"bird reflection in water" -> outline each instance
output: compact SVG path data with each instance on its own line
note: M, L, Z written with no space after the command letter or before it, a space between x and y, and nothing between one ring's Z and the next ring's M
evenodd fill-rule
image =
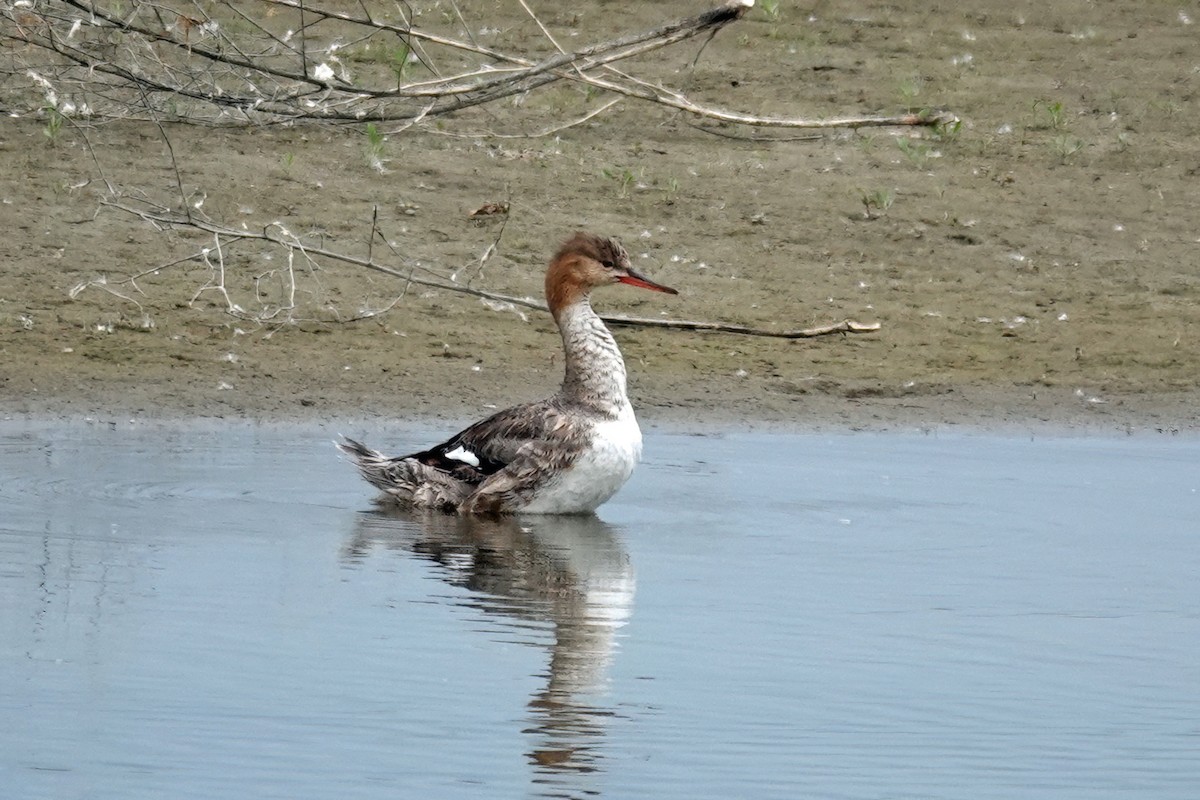
M523 731L535 740L528 755L537 773L536 782L554 784L566 774L598 771L599 751L612 710L600 705L616 643L616 634L632 613L635 579L628 555L613 529L593 515L486 518L382 509L363 515L345 552L349 560L363 560L378 546L419 555L439 565L443 581L471 591L462 603L487 613L504 615L508 624L549 623L553 633L545 685L529 701L531 724Z

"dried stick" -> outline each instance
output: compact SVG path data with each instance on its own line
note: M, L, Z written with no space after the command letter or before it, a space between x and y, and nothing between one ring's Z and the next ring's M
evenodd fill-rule
M409 283L532 309L549 313L549 308L543 303L528 297L518 297L474 288L467 285L419 277L368 259L359 258L325 248L307 246L285 231L286 236L271 233L269 227L260 232L234 229L194 217L190 219L164 211L151 211L135 208L120 202L106 200L102 203L161 226L193 228L212 234L219 246L221 239L266 241L292 250L300 250L308 259L317 256L367 269L394 277ZM645 318L609 315L600 315L605 322L620 326L652 327L792 339L809 338L840 333L871 333L881 329L878 323L864 324L849 320L806 329L780 331L716 322ZM215 286L211 280L194 297L207 290L224 291L224 261L219 257L220 271ZM242 311L225 295L231 313ZM202 253L205 262L212 268L205 249Z
M853 129L872 126L934 126L951 124L959 118L949 112L935 111L895 116L864 116L821 119L766 117L745 114L693 103L680 93L638 80L631 87L581 73L571 79L602 89L631 97L661 104L699 116L723 122L763 127L780 127L806 129L847 128Z
M443 281L419 277L379 263L373 260L359 258L324 248L305 245L295 236L285 231L286 235L271 234L269 227L260 232L238 229L216 224L196 217L188 219L172 214L166 210L151 211L136 208L117 201L102 200L101 204L129 213L157 226L193 228L229 240L246 240L263 241L291 249L298 249L309 257L317 256L378 272L418 285L461 293L481 298L511 303L540 310L547 310L546 306L530 298L516 298Z
M656 327L683 330L707 331L789 339L810 338L838 333L869 333L878 331L881 327L880 323L861 323L848 319L836 323L804 329L777 331L746 326L700 321L694 321L601 315L602 319L609 324L620 326Z
M201 288L197 290L189 302L189 305L194 304L199 297L206 291L214 291L223 296L227 305L227 312L236 316L241 310L232 300L225 285L225 262L221 244L220 234L214 234L215 248L217 258L215 266L209 258L209 253L213 251L205 247L201 252L202 261L210 270L210 278Z
M109 286L106 276L102 276L99 278L78 283L68 292L68 296L73 300L86 289L94 287L102 290L118 298L129 302L137 306L139 310L144 312L144 308L140 302L134 298L116 291ZM129 279L127 282L140 292L133 279Z
M105 99L107 108L91 108L92 115L131 116L138 98L148 111L165 96L174 107L180 99L192 101L170 111L178 118L193 122L286 122L297 120L404 122L409 124L491 103L563 80L678 110L702 119L737 125L809 129L951 124L956 118L947 112L894 116L846 116L830 119L752 115L692 101L684 92L648 82L612 66L616 63L703 34L710 38L724 26L742 18L753 5L752 0L729 0L703 13L567 52L524 0L519 1L558 52L539 61L479 45L469 34L462 40L413 27L411 15L402 11L400 24L377 20L362 2L354 12L314 5L310 0L262 0L269 5L296 10L302 18L299 44L273 33L232 2L212 6L196 4L196 20L145 0L136 0L128 14L100 7L86 0L48 0L33 13L43 24L16 28L14 33L0 34L0 39L48 49L66 60L53 75L70 89ZM325 21L357 26L366 32L356 42L381 34L399 37L428 69L433 78L382 87L319 69L308 49L305 31ZM454 75L441 76L424 46L448 48L477 61ZM204 16L224 6L237 16L240 26L219 26L216 19ZM75 34L81 24L104 31L100 41L116 41L115 48ZM216 109L215 119L197 117L198 102ZM253 38L231 38L238 27L251 29Z
M531 133L511 134L505 134L490 132L464 132L434 131L441 135L454 138L463 138L474 139L483 138L506 139L525 139L540 138L554 135L568 129L585 123L606 111L618 103L622 102L622 98L615 98L577 119Z

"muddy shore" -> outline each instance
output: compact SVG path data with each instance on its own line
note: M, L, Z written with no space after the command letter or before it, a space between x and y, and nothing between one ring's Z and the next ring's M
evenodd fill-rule
M624 327L614 331L629 363L631 394L644 421L669 427L771 425L799 428L1055 427L1110 431L1200 431L1200 222L1196 210L1200 131L1198 29L1176 4L1012 3L974 1L937 9L834 3L755 15L720 33L692 68L695 46L661 53L647 73L682 83L709 104L749 111L815 117L933 107L951 110L964 121L957 131L863 130L772 142L715 135L662 108L628 101L552 137L500 138L492 135L580 117L596 102L567 85L532 94L521 104L391 136L371 147L360 129L317 126L223 129L113 121L54 131L36 113L8 117L0 129L0 414L75 418L314 420L369 424L432 418L458 422L554 390L563 365L548 315L423 286L327 259L308 260L262 243L222 243L196 229L163 230L108 202L180 204L175 165L189 205L209 220L255 232L277 226L329 250L388 262L397 270L517 297L538 297L545 260L572 229L587 229L622 238L640 270L681 291L678 298L617 288L595 296L602 312L727 322L771 329L801 328L849 319L880 324L879 332L795 340ZM598 2L552 24L598 40L624 29ZM508 218L470 219L470 212L487 203L508 202ZM724 129L720 133L761 138L763 131Z

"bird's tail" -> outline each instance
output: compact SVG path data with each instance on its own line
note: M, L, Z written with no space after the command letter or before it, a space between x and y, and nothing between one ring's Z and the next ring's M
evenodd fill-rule
M433 466L427 465L412 457L388 457L350 438L343 437L343 441L336 443L339 449L353 461L364 478L383 493L375 501L382 504L395 504L405 507L437 508L446 511L455 511L474 490L474 484L463 481Z
M414 488L412 477L403 460L389 457L353 439L343 436L343 441L335 443L338 448L351 459L367 482L390 495L411 495Z

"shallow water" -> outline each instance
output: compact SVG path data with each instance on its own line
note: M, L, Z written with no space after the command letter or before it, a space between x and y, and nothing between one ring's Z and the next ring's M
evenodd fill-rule
M5 423L0 435L0 784L12 798L342 798L451 797L1194 798L1200 778L1200 443L1193 439L876 435L648 435L645 462L625 489L593 518L484 523L370 512L366 487L335 457L328 432L312 428L72 426ZM400 449L427 442L428 431L367 437Z

